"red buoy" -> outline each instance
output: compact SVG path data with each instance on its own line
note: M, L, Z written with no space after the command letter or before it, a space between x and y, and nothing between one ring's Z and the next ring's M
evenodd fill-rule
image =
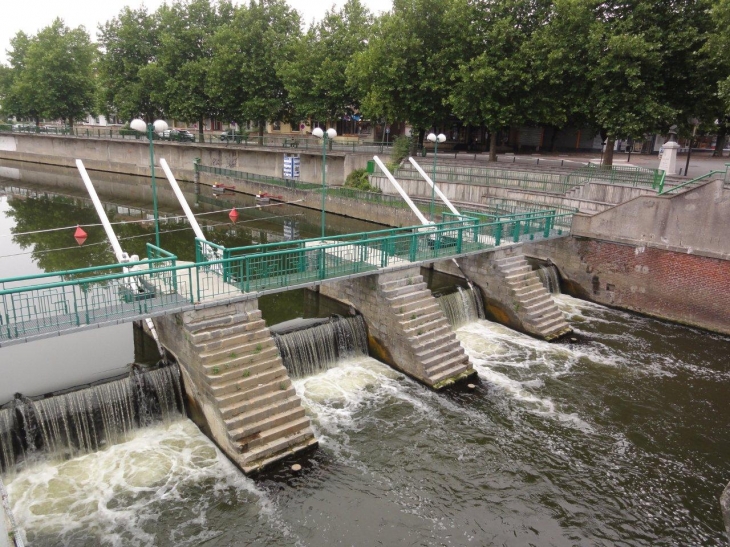
M79 226L77 224L77 226L76 230L74 234L74 238L77 242L81 246L86 240L88 236L86 232Z
M232 222L235 224L239 216L235 208L232 208L228 215Z

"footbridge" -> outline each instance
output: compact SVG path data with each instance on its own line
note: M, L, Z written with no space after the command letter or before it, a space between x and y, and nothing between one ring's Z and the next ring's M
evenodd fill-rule
M370 349L378 358L433 389L440 389L475 374L472 364L420 273L422 265L437 263L446 265L443 269L466 278L490 306L499 306L502 320L538 337L551 339L571 331L563 317L520 251L523 243L567 236L573 211L551 209L487 212L457 210L443 197L450 209L441 213L441 222L428 222L395 180L391 180L422 223L418 226L232 248L207 241L164 160L160 162L196 234L194 262L182 262L172 253L148 242L145 259L123 253L110 226L107 234L118 260L117 264L0 280L0 347L143 318L163 349L179 363L190 416L243 471L250 472L317 444L311 425L257 304L261 295L299 288L318 288L323 294L349 304L353 311L361 314L368 328ZM96 194L81 161L76 162L93 199ZM104 208L96 208L107 228Z
M318 285L327 281L375 274L398 269L411 268L446 259L462 257L517 245L523 242L566 236L563 219L565 213L540 211L506 215L495 221L493 217L471 213L465 217L452 217L427 227L420 226L235 248L228 248L196 238L196 263L180 262L175 255L152 244L147 244L147 259L104 266L0 279L0 347L107 325L127 322L200 308L253 299L265 294Z

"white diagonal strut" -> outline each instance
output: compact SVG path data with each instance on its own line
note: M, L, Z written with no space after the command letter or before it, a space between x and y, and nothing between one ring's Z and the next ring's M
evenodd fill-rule
M114 252L118 262L122 264L130 262L130 258L128 254L122 250L121 246L108 219L106 212L100 201L81 159L77 159L76 164L88 192L91 198ZM150 318L145 318L146 323L151 334L157 345L160 354L164 359L164 351L158 338L154 324ZM138 285L133 277L128 280L134 293L138 292ZM131 270L126 266L122 269L126 273Z
M415 205L407 194L393 176L380 159L374 155L373 159L384 173L391 183L403 198L416 215L423 225L432 225Z
M160 163L171 186L197 238L207 241L182 192L165 159L161 158Z
M414 166L419 173L426 181L435 191L435 192L447 206L451 211L454 215L461 216L461 214L453 205L438 187L433 180L429 177L415 160L411 156L408 159L410 163Z

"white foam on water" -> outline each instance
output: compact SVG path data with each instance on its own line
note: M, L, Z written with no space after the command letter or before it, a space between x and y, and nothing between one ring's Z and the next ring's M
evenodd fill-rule
M463 326L456 330L456 335L464 347L480 377L492 386L520 403L523 408L532 413L556 419L563 424L588 432L594 431L592 427L573 413L562 413L551 398L538 396L535 392L543 387L545 377L556 377L570 373L571 368L581 358L593 358L576 347L552 344L515 331L499 324L484 320L478 320Z
M40 537L55 537L59 539L82 530L85 537L97 538L100 545L122 546L155 545L155 535L149 532L151 522L156 522L162 507L168 510L171 504L195 506L193 519L205 519L205 511L213 496L186 499L184 491L186 486L193 488L207 481L206 489L218 492L233 488L239 496L250 495L262 514L273 518L273 506L251 480L247 478L188 420L180 420L169 425L140 429L129 441L67 461L41 463L20 472L8 482L7 487L14 513L21 527ZM195 545L217 532L205 531L194 538L179 530L178 545ZM187 530L192 521L187 519L181 526Z

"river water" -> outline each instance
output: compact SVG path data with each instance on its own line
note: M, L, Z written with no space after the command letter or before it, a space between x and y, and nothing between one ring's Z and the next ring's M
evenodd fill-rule
M294 475L285 464L253 479L245 477L186 419L139 430L126 442L69 461L40 463L4 477L18 522L27 529L31 545L117 546L248 545L560 545L725 545L718 498L730 477L729 338L613 310L562 295L555 299L576 331L577 342L545 343L485 320L471 321L456 330L479 375L475 390L462 387L437 394L367 356L348 359L321 373L293 381L311 416L321 447L297 460L305 468Z

